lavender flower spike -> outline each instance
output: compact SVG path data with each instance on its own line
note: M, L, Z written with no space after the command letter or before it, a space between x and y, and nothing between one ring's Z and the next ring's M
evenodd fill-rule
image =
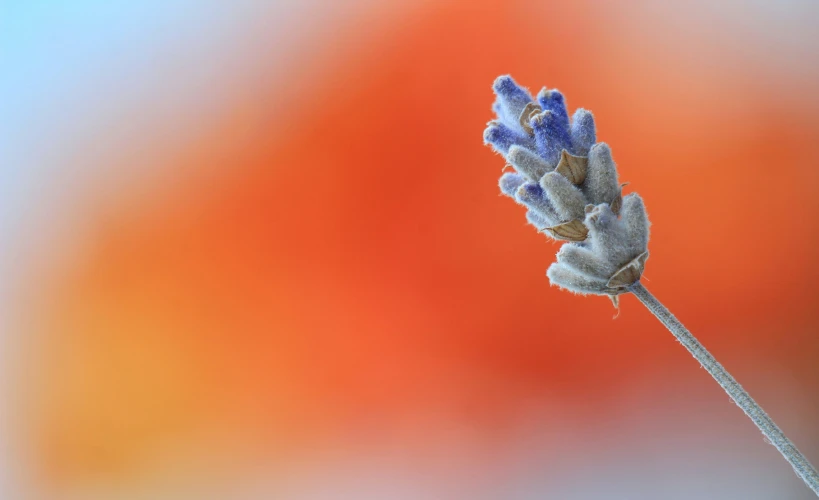
M555 239L568 241L558 254L558 262L552 266L547 274L554 285L577 293L616 296L627 291L627 286L638 280L647 258L648 221L642 201L634 194L623 199L615 165L609 148L605 143L594 144L595 132L592 113L579 109L570 122L563 94L556 90L541 89L535 102L527 90L518 86L508 75L497 79L493 87L498 97L494 106L498 118L489 123L484 134L485 141L504 157L517 173L505 173L500 180L501 191L529 209L526 218L540 231ZM620 218L621 209L626 209Z
M564 97L558 90L542 89L535 98L509 76L501 76L494 82L496 119L489 122L484 132L484 141L500 154L515 171L504 173L499 182L501 192L527 208L527 221L549 237L564 242L557 253L557 261L548 268L547 275L552 284L575 293L609 296L617 307L619 294L631 292L660 320L754 422L769 442L775 446L809 487L819 496L819 473L750 396L694 337L640 282L648 256L649 223L644 203L638 194L632 193L624 197L610 149L605 143L597 143L593 114L579 108L570 120Z

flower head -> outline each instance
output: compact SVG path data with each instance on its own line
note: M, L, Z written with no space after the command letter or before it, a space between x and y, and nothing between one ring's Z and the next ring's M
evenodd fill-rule
M628 291L628 287L640 279L648 254L649 224L642 200L635 192L623 197L611 151L606 143L596 143L596 133L593 115L588 110L578 109L570 120L563 95L557 90L542 89L535 99L509 76L501 76L494 83L493 88L497 97L493 107L498 118L489 122L484 132L484 141L504 157L515 171L502 174L499 183L501 192L527 208L527 220L540 231L557 240L566 241L557 253L557 262L551 265L546 274L554 285L581 294L599 294L614 297Z

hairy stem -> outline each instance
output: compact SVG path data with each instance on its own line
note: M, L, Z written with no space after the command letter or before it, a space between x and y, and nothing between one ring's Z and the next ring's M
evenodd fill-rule
M643 303L654 316L658 318L685 348L691 353L756 425L768 441L776 447L793 468L798 476L803 479L810 489L819 496L819 474L807 459L785 435L766 413L688 330L638 281L630 287L630 291Z

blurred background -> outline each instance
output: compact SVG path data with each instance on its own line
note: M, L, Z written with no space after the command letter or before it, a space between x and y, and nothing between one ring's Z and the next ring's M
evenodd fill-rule
M595 112L599 140L611 144L623 180L644 197L653 225L645 283L725 365L814 463L819 464L819 145L819 4L809 1L572 2L415 0L140 1L0 1L0 318L2 382L0 499L275 499L292 500L541 499L813 499L785 461L672 336L631 296L623 297L619 318L607 298L574 296L550 286L544 274L559 247L525 224L523 208L498 195L497 179L505 162L481 143L496 75L509 73L535 93L544 85L564 92L571 111L580 106Z

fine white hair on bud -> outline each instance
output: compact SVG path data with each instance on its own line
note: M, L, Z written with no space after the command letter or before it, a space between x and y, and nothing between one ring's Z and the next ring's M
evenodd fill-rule
M553 169L549 164L534 152L523 147L515 145L510 147L507 159L516 171L524 175L532 182L536 182L544 175Z
M547 226L552 226L560 223L560 216L550 199L546 197L542 188L539 184L531 183L525 183L516 190L515 198L519 203L527 207L532 212L539 216L542 221L546 222Z
M556 172L550 172L543 176L540 181L541 186L556 210L562 221L569 221L583 218L585 205L587 204L582 192L576 187L564 176Z
M583 186L585 194L590 203L596 205L602 203L611 203L619 193L619 189L617 170L609 146L604 143L598 143L593 146L589 153L586 179Z

